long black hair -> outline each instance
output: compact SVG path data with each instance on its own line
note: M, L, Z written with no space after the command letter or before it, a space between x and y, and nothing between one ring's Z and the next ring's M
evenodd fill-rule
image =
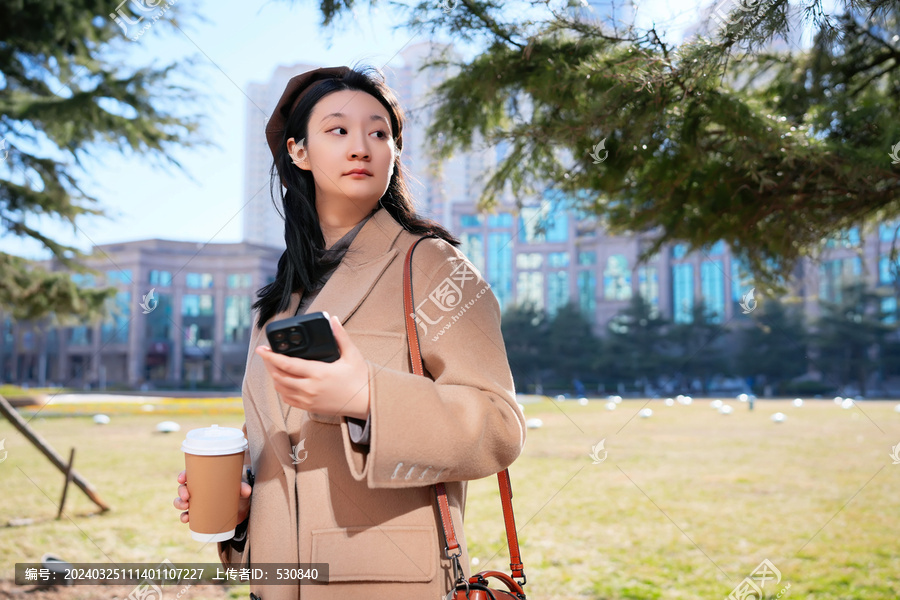
M277 313L287 309L293 292L312 288L323 275L340 261L323 259L325 243L316 208L314 179L311 171L296 168L286 148L287 140L292 137L296 140L306 139L310 115L318 101L330 93L345 90L356 90L370 94L382 104L389 114L395 147L398 154L402 148L403 112L395 95L385 82L381 73L371 67L354 67L341 79L334 78L323 81L307 92L289 117L270 172L270 194L277 210L275 190L280 194L285 224L285 250L278 261L276 279L256 292L258 299L251 307L259 310L256 326L260 328ZM397 156L390 183L379 204L410 233L437 236L458 247L461 242L438 223L418 216L413 207L413 200L405 182L402 164Z

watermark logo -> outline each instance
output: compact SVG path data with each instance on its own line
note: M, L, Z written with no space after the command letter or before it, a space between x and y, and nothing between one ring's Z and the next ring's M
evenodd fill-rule
M774 0L722 0L713 9L712 18L719 22L720 26L732 25L747 17L738 13L744 13L751 14L755 12L757 18L761 18L770 7L774 4ZM730 14L734 14L733 19Z
M307 459L308 455L308 451L306 451L304 447L305 443L305 438L296 445L297 446L292 446L291 452L292 464L299 464L303 462ZM304 453L301 459L300 454L301 450Z
M445 277L425 299L415 309L410 315L421 329L423 335L428 335L428 325L439 325L448 315L450 320L432 337L432 341L436 341L490 288L490 284L485 283L485 287L474 294L474 298L463 304L463 291L467 282L477 279L476 273L472 270L467 262L462 261L449 276ZM434 306L426 309L428 302ZM446 314L455 311L455 314Z
M900 464L900 444L892 447L892 452L890 455L893 461L892 465L893 464ZM2 449L2 441L0 441L0 449ZM2 462L2 459L0 459L0 462Z
M754 287L742 297L742 299L739 304L741 306L743 314L748 314L753 311L757 307L758 303L754 297L755 287Z
M158 299L154 295L155 288L151 288L150 292L142 297L142 301L140 305L143 310L143 314L148 314L154 310L158 305Z
M0 138L0 162L4 162L8 158L9 152L6 147L6 142L5 138ZM900 146L900 144L897 145Z
M592 451L589 455L592 460L592 464L600 464L606 460L608 453L604 448L605 438L596 445L592 447ZM602 451L602 457L600 456Z
M745 39L746 33L753 27L760 23L767 13L775 4L775 0L722 0L713 9L712 18L718 22L718 28L720 32L726 29L728 25L734 25L742 21L746 21L743 27L733 38L738 41L740 46L746 46L749 40Z
M593 160L593 164L598 164L604 162L608 156L608 152L605 148L606 137L597 144L593 148L593 152L589 154ZM603 151L604 153L602 158L599 157L599 151Z
M4 447L5 442L5 438L2 440L0 440L0 463L4 462L7 458L8 452Z
M109 16L122 30L125 37L135 42L147 31L151 28L153 24L161 18L177 0L170 0L166 3L162 0L123 0ZM147 19L139 29L136 28L143 22Z
M766 596L764 590L765 586L769 583L774 587L780 584L782 577L781 573L770 560L766 559L758 565L754 571L732 590L725 600L763 600ZM790 584L787 584L774 598L781 598L790 588Z
M888 154L892 159L892 164L900 164L900 142L892 147L892 151Z
M439 4L442 10L445 14L449 14L451 12L456 8L458 4L458 0L442 0Z

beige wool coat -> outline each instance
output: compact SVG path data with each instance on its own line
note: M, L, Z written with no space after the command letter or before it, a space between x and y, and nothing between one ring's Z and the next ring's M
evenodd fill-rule
M452 567L445 555L433 484L444 481L457 536L464 550L461 563L467 576L472 574L462 528L467 481L492 476L515 461L525 444L525 418L516 401L513 382L501 334L499 305L484 278L458 249L440 239L427 239L418 245L413 256L413 286L422 355L427 377L412 374L404 319L402 271L407 249L417 240L382 207L362 226L342 261L306 312L325 311L338 317L367 362L370 385L370 446L352 443L346 418L310 413L294 408L286 420L281 399L255 348L268 343L263 329L254 322L242 392L249 448L244 459L255 475L246 545L240 554L226 543L218 544L222 563L252 565L282 563L329 563L329 585L275 585L252 582L250 590L264 600L311 600L373 598L417 600L443 598L452 587ZM272 321L293 316L301 298L295 292L289 309L274 316ZM304 451L292 455L291 438L302 440Z

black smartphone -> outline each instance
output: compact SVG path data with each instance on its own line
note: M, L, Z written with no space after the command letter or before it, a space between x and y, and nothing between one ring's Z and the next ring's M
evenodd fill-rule
M318 312L275 321L266 326L266 336L273 351L289 356L318 361L333 362L340 358L340 353L330 325L330 318L327 312Z

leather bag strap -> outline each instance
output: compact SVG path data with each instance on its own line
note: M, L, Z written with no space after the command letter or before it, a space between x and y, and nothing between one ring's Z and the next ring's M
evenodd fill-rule
M411 245L406 256L403 274L404 304L407 335L409 343L411 366L414 374L425 376L417 330L412 284L412 260L413 251L420 242L432 236L424 236ZM498 473L499 486L510 559L511 576L525 579L524 566L521 561L512 504L512 491L508 468ZM447 545L445 549L449 557L452 551L457 557L461 552L452 521L444 483L440 482L434 486L444 534Z

